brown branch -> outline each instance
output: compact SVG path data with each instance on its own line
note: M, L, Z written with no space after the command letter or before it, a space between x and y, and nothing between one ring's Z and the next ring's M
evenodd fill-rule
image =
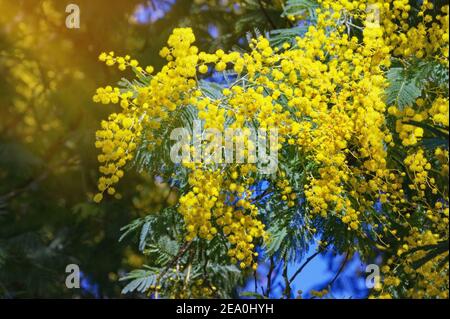
M270 266L269 271L267 277L267 283L266 296L269 297L271 289L272 283L272 274L274 270L274 259L275 258L271 257L270 262Z
M327 286L327 287L331 288L331 287L337 279L343 270L349 259L351 253L347 252L345 258L340 267L334 278L331 280Z
M68 136L76 130L79 126L81 122L83 115L84 114L80 113L77 118L74 122L69 128L68 134L58 139L51 144L46 154L43 158L43 162L49 163L57 153L58 148L63 145L68 140ZM17 196L31 188L35 184L42 181L48 177L50 170L48 167L43 173L36 177L31 178L26 181L19 187L7 193L0 196L0 202L3 201L9 200Z
M323 251L320 250L318 251L309 257L307 259L299 268L291 277L289 281L291 283L292 283L294 279L295 279L297 275L301 273L301 272L308 264L311 261L318 255Z
M160 273L156 282L160 282L159 281L169 270L171 268L176 264L183 255L187 252L190 247L192 243L192 241L188 242L187 242L181 247L180 247L179 251L175 257L171 260L164 270Z
M46 170L36 178L32 179L31 179L26 182L20 187L13 190L1 196L0 197L0 202L4 202L13 198L17 196L31 188L36 184L42 181L47 178L49 174L49 170Z
M284 279L285 283L284 295L289 299L291 295L291 289L290 282L288 276L288 262L286 258L286 256L284 256L283 261L284 263L283 267L283 271L282 275Z

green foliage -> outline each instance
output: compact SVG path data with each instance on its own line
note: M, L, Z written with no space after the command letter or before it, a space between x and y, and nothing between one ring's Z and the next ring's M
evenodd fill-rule
M295 37L300 36L302 36L307 30L307 26L299 26L291 28L274 30L269 33L269 38L271 45L277 47L281 47L284 43L288 43L292 45L295 45Z
M156 273L158 269L153 267L144 266L144 269L139 269L131 271L129 274L121 278L121 280L131 280L122 290L121 294L125 294L136 291L138 292L145 293L149 290L150 286L155 284L157 276Z
M388 105L397 105L401 109L414 104L416 99L420 97L425 92L442 93L448 96L448 88L449 72L447 68L437 61L429 60L412 59L389 69L386 75L389 82L389 86L386 91L386 101Z
M223 238L216 238L211 241L197 239L190 243L183 242L183 223L180 216L174 208L167 208L158 213L135 220L130 224L122 228L123 233L121 239L130 234L138 235L138 246L146 257L146 264L140 269L133 271L120 279L124 281L131 280L123 289L122 293L146 292L150 286L162 286L161 291L165 292L165 296L174 296L184 291L189 294L188 288L199 279L206 282L214 284L221 287L214 293L219 297L232 297L237 283L243 281L243 275L237 267L226 263L223 259L223 253L229 248ZM183 282L182 289L178 291L172 287L171 281ZM187 268L182 265L189 265Z
M412 121L412 120L405 123L410 124L419 127L423 128L426 133L426 137L423 138L419 143L428 149L433 150L439 147L442 147L448 150L449 148L449 136L448 132L442 130L440 127L422 122Z
M405 73L403 68L398 67L396 68L391 68L387 73L387 78L389 82L389 87L387 91L387 97L386 102L390 105L398 105L399 108L402 109L407 106L412 105L415 101L421 94L421 89L417 86L414 78L412 78Z
M0 165L7 173L9 178L15 182L23 180L31 176L38 171L43 168L43 163L42 159L31 151L30 149L19 143L13 142L4 142L0 141ZM0 187L1 190L4 187Z
M306 16L310 18L311 20L315 20L317 15L316 16L316 11L315 11L319 6L317 2L313 0L288 0L285 5L284 7L283 16L287 17L290 16Z

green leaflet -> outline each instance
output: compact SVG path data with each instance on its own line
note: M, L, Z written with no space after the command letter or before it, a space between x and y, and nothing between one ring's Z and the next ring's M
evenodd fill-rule
M401 109L405 108L404 107L412 105L415 101L421 94L421 89L416 86L415 80L405 75L403 68L391 68L387 73L387 78L389 82L389 86L386 92L387 96L386 101L388 105L397 105Z
M298 16L306 14L308 14L309 18L313 20L317 19L316 18L316 14L315 9L319 7L318 3L316 1L312 0L288 0L284 8L283 16L290 16L288 15Z
M414 104L415 100L430 89L441 92L448 96L448 87L449 73L447 68L438 62L433 60L424 60L412 59L403 65L393 67L385 74L389 82L389 86L386 91L386 101L388 105L396 105L401 109Z

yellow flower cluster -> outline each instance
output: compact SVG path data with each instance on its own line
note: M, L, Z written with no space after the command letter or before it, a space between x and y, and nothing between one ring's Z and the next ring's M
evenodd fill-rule
M99 169L104 176L99 179L98 188L100 192L95 195L94 201L99 202L103 199L103 191L107 191L109 195L114 195L116 191L113 185L118 183L119 179L123 177L124 173L122 169L126 164L133 157L132 153L136 148L137 143L140 136L141 127L135 118L128 117L122 113L118 114L114 113L109 116L109 121L102 121L102 129L97 131L96 136L97 140L95 146L103 151L98 157L98 161L102 164Z
M423 149L419 149L416 153L410 155L405 158L404 163L408 166L409 170L413 175L413 182L415 183L408 186L412 189L417 190L422 197L426 195L424 190L428 187L432 187L435 194L437 193L437 189L434 186L434 179L428 177L428 172L431 168L431 165L428 161L424 154Z
M413 122L421 122L428 119L431 119L433 123L447 127L448 127L449 119L448 99L443 97L439 97L431 101L425 101L421 98L417 99L414 107L410 106L406 107L402 110L395 106L390 106L388 109L388 113L396 118L396 125L395 127L401 141L404 146L410 146L415 145L423 138L424 131L421 127L411 124ZM386 142L390 142L393 140L389 136Z
M113 66L117 64L119 70L124 71L129 67L130 67L136 70L137 72L142 73L146 73L150 74L154 71L152 66L147 66L144 71L144 69L140 66L139 67L139 62L137 60L133 59L128 55L124 56L126 57L115 56L115 54L112 50L111 52L107 53L104 52L100 54L99 59L100 61L104 62L108 66Z
M398 133L403 145L407 146L411 146L416 144L422 139L424 132L423 128L410 124L406 124L411 121L421 122L428 117L426 111L416 113L412 107L407 107L401 111L393 106L389 108L389 113L397 117L396 126L396 132ZM418 101L417 103L418 105L422 102Z
M209 280L200 278L195 280L191 277L180 276L183 272L184 267L180 266L175 267L177 268L172 268L171 271L170 277L168 281L168 287L165 287L165 292L168 293L169 298L179 299L198 298L212 298L217 297L218 290ZM163 287L153 285L149 291L157 293ZM189 274L193 266L189 265L187 271Z
M286 174L287 173L281 172L279 173L280 177L276 184L276 186L280 189L281 199L286 202L288 207L293 207L295 204L295 200L297 196L293 191L293 190L288 179L285 178Z
M219 199L222 181L221 175L219 171L211 172L205 172L202 170L194 170L189 177L189 183L193 190L180 197L179 202L180 204L179 211L183 216L186 224L186 228L188 233L186 237L187 241L194 239L197 235L210 241L217 232L217 228L212 226L213 209Z
M437 98L437 99L433 101L432 105L428 112L434 123L444 125L442 126L448 127L449 125L449 100L444 98Z
M148 67L143 70L136 61L128 57L115 57L114 52L100 54L99 59L110 66L118 64L120 69L121 65L130 66L134 68L141 74L151 77L150 84L146 86L135 86L122 91L117 88L107 87L98 89L92 100L105 104L111 103L115 104L120 102L122 113L112 115L108 120L102 123L102 130L97 132L97 147L102 149L102 154L98 157L102 164L101 172L110 177L104 177L99 180L99 192L94 198L97 202L103 200L102 192L107 189L110 194L116 192L110 186L116 183L119 177L115 173L133 157L133 152L140 137L141 131L144 126L151 129L146 137L152 142L149 146L159 144L161 140L153 137L153 130L160 128L163 123L169 119L169 112L176 109L178 103L187 105L188 99L183 99L184 95L194 88L196 82L191 78L193 70L195 75L196 55L185 52L185 48L190 46L193 41L193 32L186 29L179 29L169 40L170 49L163 50L162 55L168 59L168 64L155 76L150 75L153 71L153 67Z
M435 194L448 206L448 190L438 188L436 179L448 177L448 151L438 148L434 154L418 144L425 136L424 129L410 122L432 121L448 132L448 99L439 92L425 93L412 105L401 109L396 105L387 105L385 91L388 86L386 75L393 59L430 58L445 63L448 52L448 6L443 6L439 15L433 18L428 13L433 4L425 0L421 7L423 22L413 26L408 24L411 7L406 0L366 1L320 0L321 8L317 9L317 25L311 25L302 37L297 37L294 43L272 48L268 39L262 37L252 40L248 53L216 51L212 54L199 51L193 44L195 38L190 28L175 29L160 53L168 62L155 76L149 76L151 84L130 88L125 98L130 105L123 110L124 118L134 119L137 128L144 127L156 132L164 123L169 123L171 113L187 105L195 106L206 128L242 128L256 124L260 128L278 128L278 151L294 148L302 158L314 164L315 169L308 173L304 187L305 204L310 218L336 218L346 225L352 235L368 239L363 226L370 225L375 233L377 245L385 249L390 246L383 241L388 238L407 242L408 247L417 247L430 242L421 237L448 238L448 231L438 225L448 223L448 208L438 207ZM253 265L255 242L265 237L264 226L258 219L258 207L250 201L255 165L206 163L184 164L189 170L189 190L180 197L178 209L185 221L188 241L198 237L210 240L217 234L224 235L232 245L228 255L243 268ZM214 68L217 72L234 69L239 79L223 90L220 98L213 98L204 92L196 79ZM279 194L288 207L295 206L297 197L285 173L279 172L274 178ZM422 232L410 228L409 218L424 207L431 207L425 215L434 223ZM118 102L125 93L108 87L99 91L96 100ZM361 22L362 39L352 36L347 31L358 18ZM399 140L407 154L398 160L392 154ZM421 288L423 294L443 274L439 272L433 274L434 279ZM117 140L112 129L106 124L107 140ZM158 143L158 137L146 131L148 143ZM379 204L390 216L376 213L374 207ZM103 55L102 60L118 63L112 55ZM396 228L399 224L412 231L398 232ZM395 277L385 285L398 285ZM118 147L110 145L112 150L114 155ZM383 290L379 296L390 297ZM434 265L427 272L436 270Z
M159 129L164 121L170 121L169 112L175 111L177 107L190 103L199 109L199 117L205 121L205 128L213 127L224 130L225 111L219 107L219 103L204 96L196 87L195 77L198 69L202 73L207 63L215 63L218 70L223 70L227 64L236 61L241 55L237 53L226 54L219 49L214 55L201 52L192 44L195 39L191 29L175 29L168 41L168 46L160 50L160 55L169 62L161 71L151 78L149 86L133 88L125 92L109 86L98 89L94 98L94 102L121 104L124 112L111 115L108 121L102 122L102 129L97 132L97 147L103 149L99 159L102 164L100 170L105 176L99 179L99 192L93 200L100 201L105 190L112 195L116 191L112 186L124 175L121 169L132 157L133 151L140 137L142 126L155 130ZM251 193L247 191L248 184L237 185L237 176L233 177L235 182L223 181L221 172L217 170L209 170L204 167L196 167L185 164L192 170L188 180L192 190L179 198L179 211L184 217L187 232L186 240L191 241L197 236L210 240L221 230L233 247L229 252L230 257L243 268L253 265L255 241L264 236L264 225L256 219L257 209L248 199ZM114 52L100 54L99 59L110 66L117 64L126 66L130 65L138 68L138 64L129 58L115 57ZM247 174L253 169L249 167L241 167L240 174ZM223 189L228 189L230 194L225 193ZM235 200L237 205L230 205ZM145 138L152 139L151 135Z
M449 297L448 284L448 278L449 264L445 262L445 254L438 255L431 260L419 265L414 264L426 258L427 250L414 250L418 247L439 245L445 239L429 231L423 233L415 227L404 240L404 242L398 250L396 256L392 257L386 261L386 265L382 267L383 277L383 285L379 296L383 298L392 298L391 289L397 287L404 279L398 270L401 269L413 278L406 293L406 297L418 299L425 298L439 298L446 299ZM444 209L441 207L438 209L434 209L433 214L445 216L446 222L440 228L448 228L448 207Z
M193 169L188 180L189 184L193 189L179 198L180 205L178 210L183 215L187 231L186 240L191 241L197 236L210 240L221 230L233 247L227 252L233 263L238 263L242 269L252 265L256 270L257 265L253 260L256 255L253 251L255 247L254 241L265 236L264 225L257 219L258 209L249 200L251 193L246 190L247 184L240 185L236 183L237 175L232 176L232 181L225 182L219 170L211 171L200 167Z
M377 32L382 32L386 47L385 51L390 51L393 55L407 57L414 56L419 58L423 58L429 56L433 56L444 62L448 57L448 49L449 35L448 31L449 19L449 5L442 6L440 14L433 16L432 13L435 8L431 0L423 0L418 12L412 6L409 0L381 0L359 1L340 0L336 1L320 0L318 2L322 4L324 8L331 8L334 12L331 16L335 19L340 18L340 13L351 13L351 16L365 20L373 27L380 27ZM408 20L412 17L416 17L420 18L420 22L415 25L411 25ZM327 21L323 24L333 24L333 22ZM377 28L371 28L373 31Z

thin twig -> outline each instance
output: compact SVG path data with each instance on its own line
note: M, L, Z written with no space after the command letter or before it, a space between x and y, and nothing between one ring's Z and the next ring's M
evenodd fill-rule
M331 287L337 279L343 270L349 259L350 254L351 253L347 252L345 258L340 267L334 278L331 280L327 286L331 288Z
M50 173L50 168L48 168L42 173L36 177L31 178L26 181L19 187L5 194L0 194L0 202L10 200L33 187L36 184L46 179ZM60 137L55 141L52 144L48 149L47 152L43 158L43 163L49 163L58 152L57 151L59 147L63 145L69 139L69 135L74 132L80 125L83 114L79 113L77 118L74 122L69 128L67 136Z
M33 186L46 179L49 174L48 170L44 171L44 172L34 179L30 179L24 183L21 187L15 189L1 196L0 197L0 202L3 202L11 199L25 192L29 189L33 187Z
M179 250L178 254L174 257L166 267L159 275L157 280L155 281L157 282L167 273L169 269L173 267L179 260L187 251L191 245L192 243L192 241L188 242L186 242Z
M270 266L269 271L267 277L267 283L266 296L269 297L271 289L272 283L272 275L274 268L274 259L275 258L271 257L270 262Z
M292 283L294 279L295 279L297 275L301 273L301 272L307 265L310 261L311 261L318 255L323 251L320 250L318 251L309 257L307 259L299 268L291 277L289 281L291 283Z
M284 295L289 299L291 296L291 289L290 282L288 276L288 262L286 256L286 254L283 259L284 264L283 267L283 276L285 283Z

